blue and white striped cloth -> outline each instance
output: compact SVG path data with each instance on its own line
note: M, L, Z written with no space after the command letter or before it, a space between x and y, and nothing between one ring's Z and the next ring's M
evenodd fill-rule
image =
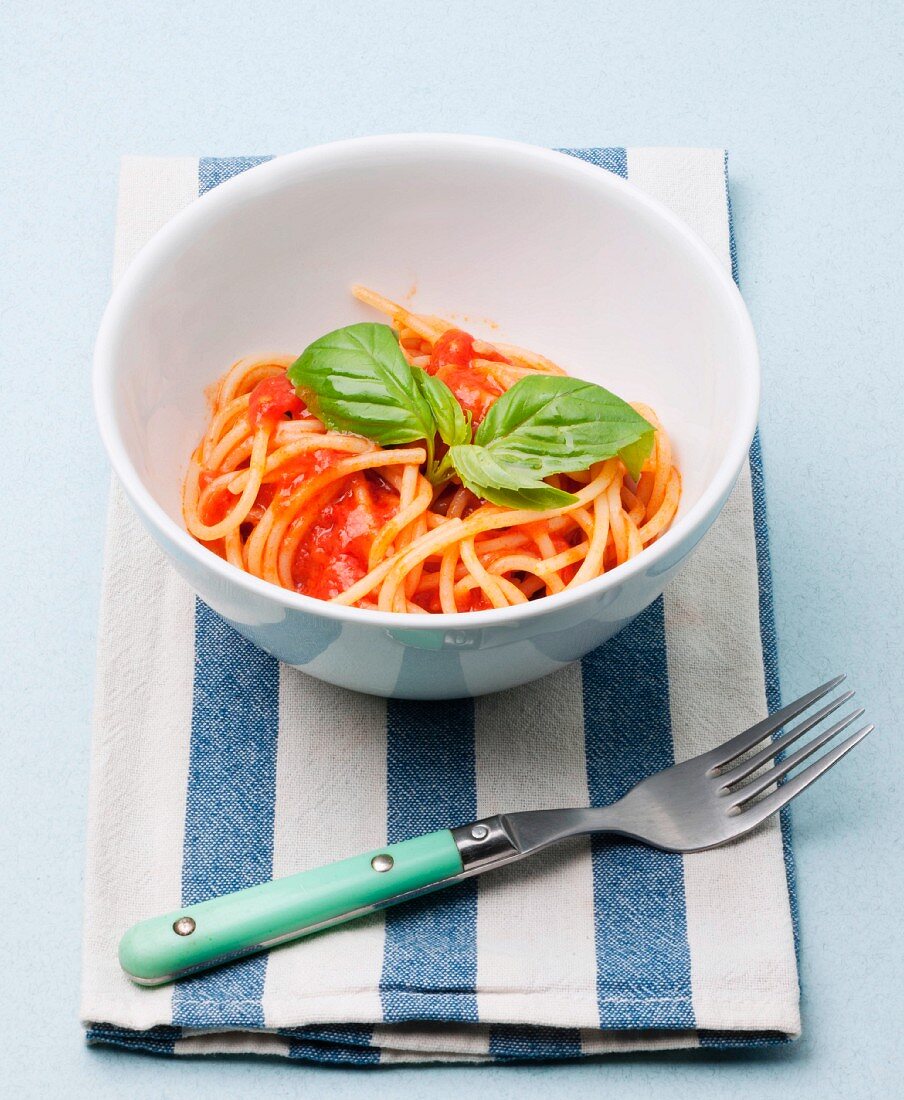
M440 1060L556 1059L618 1051L775 1043L799 1034L794 904L786 829L775 820L734 846L683 857L631 845L586 840L319 936L171 987L138 989L119 970L115 950L121 931L138 919L495 811L614 800L645 775L703 750L779 705L761 464L756 442L748 466L716 527L663 598L606 646L542 682L481 699L439 704L377 700L320 683L256 650L193 596L147 540L118 490L113 493L107 551L90 809L82 1015L90 1041L167 1054L241 1052L355 1064ZM721 150L593 149L575 154L629 178L675 209L707 240L727 267L734 267L725 159ZM196 196L259 159L129 158L123 164L117 234L117 272L165 219Z

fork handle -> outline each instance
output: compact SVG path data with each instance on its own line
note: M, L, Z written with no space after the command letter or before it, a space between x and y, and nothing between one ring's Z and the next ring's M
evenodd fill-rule
M121 967L134 981L144 985L161 985L178 978L348 920L378 908L395 904L412 896L451 884L462 871L462 858L452 831L444 829L320 867L196 904L136 924L125 933L118 948Z

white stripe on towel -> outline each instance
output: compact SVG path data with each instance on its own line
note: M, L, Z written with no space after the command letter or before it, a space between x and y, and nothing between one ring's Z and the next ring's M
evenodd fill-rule
M742 843L684 857L685 889L694 1012L698 1028L719 1030L781 1029L795 1035L800 1031L796 965L779 819L775 816ZM766 712L760 648L758 598L749 471L745 469L737 487L714 528L667 594L665 613L673 733L677 762L714 746ZM733 592L730 607L718 597L727 590ZM729 590L717 577L733 577Z
M617 1053L628 1053L662 1050L696 1048L699 1044L698 1033L691 1031L676 1031L630 1030L618 1031L582 1030L580 1035L582 1054L587 1055L601 1055Z
M480 1019L492 1022L559 1025L564 1027L591 1026L598 1020L594 926L593 875L588 841L583 839L480 878L478 889L478 1003ZM476 700L475 726L478 815L588 803L581 669L578 662L532 684Z
M117 947L119 936L136 921L178 908L181 903L182 845L192 708L195 597L151 543L117 485L111 495L100 640L88 836L82 1019L100 1021L114 1019L120 1027L146 1028L171 1022L171 987L144 991L140 997L118 966ZM153 646L136 651L142 639L153 639ZM117 784L101 781L108 773L117 775ZM153 806L153 812L135 812L141 806Z
M128 156L122 159L120 176L114 254L114 283L118 280L136 254L174 215L198 197L198 157L180 157L168 158Z
M490 1029L482 1024L423 1023L382 1025L373 1028L373 1045L380 1048L380 1064L432 1061L484 1061L488 1057Z
M143 991L140 996L118 966L117 947L119 936L134 922L177 907L181 904L182 840L192 710L195 596L148 538L119 486L114 483L111 491L100 624L88 829L81 1018L90 1021L115 1020L118 1026L141 1029L171 1022L171 987ZM151 233L197 196L197 159L126 158L122 164L116 234L114 281ZM135 651L144 639L152 639L155 645ZM153 813L135 811L151 803Z
M729 248L730 239L725 186L725 155L723 149L657 148L628 148L627 153L628 180L660 202L688 224L710 247L731 273Z
M280 719L273 857L273 878L313 868L381 846L386 842L386 700L334 687L284 665L280 667ZM356 1022L379 1020L382 1016L379 988L383 960L384 926L382 914L376 915L270 953L263 1003L267 1027L296 1027L302 1011L305 1023Z
M214 1032L185 1029L182 1038L177 1040L174 1045L174 1053L194 1055L210 1054L279 1056L288 1057L291 1039L276 1033L264 1031L224 1031Z

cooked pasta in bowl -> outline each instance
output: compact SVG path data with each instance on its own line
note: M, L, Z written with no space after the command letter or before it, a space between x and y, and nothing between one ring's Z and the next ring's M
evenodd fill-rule
M667 530L680 504L680 478L665 429L647 406L630 406L601 387L571 379L552 361L520 347L477 340L448 321L418 314L364 287L355 287L356 297L386 314L396 327L361 324L328 334L298 357L245 358L233 365L212 389L210 423L190 462L182 494L186 528L200 542L239 569L284 588L341 605L371 610L443 614L511 607L574 588L631 559Z
M95 395L100 427L117 475L147 529L202 598L248 638L284 661L332 683L378 694L417 698L475 695L534 679L576 659L615 633L656 598L718 515L745 461L757 414L758 374L755 341L739 294L710 252L676 217L621 179L560 154L507 142L454 136L403 135L338 143L271 161L222 185L175 217L140 254L115 291L102 325L95 358Z

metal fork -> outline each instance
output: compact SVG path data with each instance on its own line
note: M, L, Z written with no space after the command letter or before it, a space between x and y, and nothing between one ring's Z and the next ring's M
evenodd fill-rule
M646 778L615 803L598 808L517 812L485 820L496 825L515 843L520 858L568 836L604 832L627 837L655 847L675 852L692 852L717 847L750 831L789 802L848 753L875 728L871 724L863 726L800 773L766 794L777 782L864 715L864 708L857 708L809 740L805 745L760 773L760 769L810 732L853 697L854 691L845 691L750 757L745 755L830 693L846 678L841 674L715 748Z
M785 783L775 784L864 715L860 707L823 729L793 753L767 766L846 703L854 694L845 690L775 740L770 737L833 691L845 678L839 675L714 749L644 779L617 802L602 807L553 809L500 814L451 829L445 829L328 865L217 898L132 926L120 942L120 962L127 973L141 984L156 985L214 966L454 883L472 875L520 860L561 840L579 835L609 833L669 851L694 852L719 846L754 829L821 776L873 730L873 725L864 725Z

